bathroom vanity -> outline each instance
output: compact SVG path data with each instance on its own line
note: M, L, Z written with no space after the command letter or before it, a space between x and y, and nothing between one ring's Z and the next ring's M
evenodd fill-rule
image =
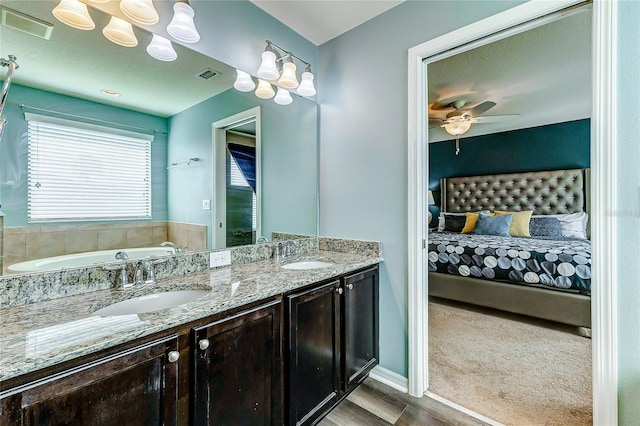
M308 270L287 270L273 260L243 264L162 280L153 288L142 291L150 294L179 289L209 289L205 296L173 308L152 312L106 317L91 316L97 309L123 299L122 292L103 290L41 302L16 306L2 310L0 342L4 364L0 367L0 424L181 424L250 425L314 424L361 382L378 362L378 264L382 259L375 255L320 251L314 254L329 262L332 266Z

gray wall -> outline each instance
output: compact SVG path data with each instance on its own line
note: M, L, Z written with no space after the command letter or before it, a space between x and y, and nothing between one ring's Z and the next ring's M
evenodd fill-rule
M618 219L617 242L618 292L619 384L619 425L640 425L640 261L639 263L640 232L640 122L627 117L640 117L640 32L637 27L640 20L640 1L619 1L618 52L618 143L617 186L618 208L616 212Z
M407 376L407 235L407 152L406 148L407 96L407 49L438 36L516 5L522 2L442 1L409 1L329 42L320 47L321 160L320 177L321 190L320 235L382 240L385 261L381 269L381 320L380 337L382 366L402 375ZM640 149L638 120L621 120L618 126L620 152L617 171L619 206L618 250L619 366L620 425L637 424L640 413L640 267L637 261L640 238ZM618 55L619 77L618 110L625 112L623 117L637 117L640 110L640 81L637 77L640 67L640 33L636 30L640 17L640 1L619 1Z
M416 45L504 10L519 3L498 1L409 1L319 47L320 83L319 97L321 112L320 180L320 235L381 241L385 261L381 268L380 287L380 353L381 366L407 377L407 92L407 49Z

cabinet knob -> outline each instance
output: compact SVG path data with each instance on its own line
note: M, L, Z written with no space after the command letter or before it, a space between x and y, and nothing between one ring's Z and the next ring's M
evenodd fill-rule
M208 339L203 339L198 342L198 344L199 348L204 351L205 350L209 347L210 343Z
M340 288L336 288L336 292L341 295L342 293L343 295L343 288L339 287Z
M352 290L354 286L352 285L354 284L350 283L346 285L346 287L348 290Z
M168 361L172 363L175 363L180 357L180 353L177 351L170 351L168 354Z

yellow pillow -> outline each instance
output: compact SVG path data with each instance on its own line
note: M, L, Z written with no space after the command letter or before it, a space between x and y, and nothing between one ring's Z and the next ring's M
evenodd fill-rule
M533 211L529 209L529 211L514 212L502 211L495 211L494 214L497 215L502 215L513 214L512 221L510 225L509 232L511 236L523 236L530 237L529 227L530 221Z
M465 233L465 234L473 232L479 216L479 213L475 213L467 212L465 213L466 217L465 224L461 232L461 233Z

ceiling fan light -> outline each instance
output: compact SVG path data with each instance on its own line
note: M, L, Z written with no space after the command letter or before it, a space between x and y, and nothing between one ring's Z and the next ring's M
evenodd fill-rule
M249 92L255 89L255 84L250 75L245 72L240 70L236 70L237 72L237 77L234 83L234 88L239 91L244 92Z
M446 132L453 136L459 136L465 133L470 129L471 125L471 121L453 121L442 126Z
M314 77L310 70L310 66L307 65L304 72L301 75L301 79L299 87L297 89L297 93L302 96L306 96L308 97L316 95L316 90L313 83Z
M156 24L159 20L159 16L153 4L152 0L120 0L120 8L124 15L134 22L143 25L151 25Z
M275 92L273 88L270 83L262 79L258 79L258 86L255 92L256 96L262 99L269 99L275 96Z
M138 41L133 31L132 24L117 17L112 16L109 23L102 31L104 36L109 40L116 44L126 47L137 47Z
M82 30L91 30L95 28L95 24L90 16L86 5L78 0L61 0L59 4L52 10L54 17L63 23L74 28Z
M278 86L278 90L276 95L274 99L274 102L279 105L288 105L292 103L293 101L291 95L287 89Z
M280 75L276 65L276 60L277 56L270 44L268 44L261 56L262 60L261 64L256 74L261 78L267 80L277 80Z
M173 61L177 58L177 54L172 45L171 41L159 35L153 34L152 40L146 49L148 54L152 57L158 60L163 61Z
M278 81L278 85L285 88L290 89L294 89L298 87L299 83L296 76L296 65L292 62L290 56L287 61L283 65L283 69L281 77Z
M174 15L171 21L167 27L167 31L172 38L185 43L195 43L200 40L200 36L194 24L194 16L195 14L193 9L189 4L182 2L178 2L173 5Z

